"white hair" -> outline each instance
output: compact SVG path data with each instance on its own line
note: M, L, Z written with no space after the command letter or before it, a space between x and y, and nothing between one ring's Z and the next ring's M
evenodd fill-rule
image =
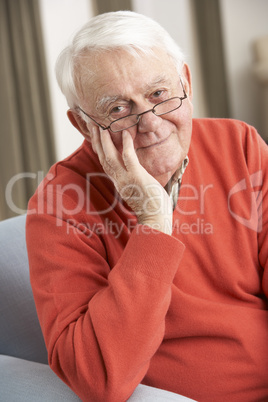
M128 11L118 11L101 14L89 20L77 33L74 37L70 45L65 48L58 57L56 65L56 77L61 90L65 96L68 104L71 109L78 105L78 97L75 85L75 64L79 56L85 52L102 52L115 49L122 49L132 54L136 57L139 57L141 53L146 54L152 54L153 50L157 48L165 51L171 57L180 75L184 61L184 56L179 47L163 27L150 18L134 12Z

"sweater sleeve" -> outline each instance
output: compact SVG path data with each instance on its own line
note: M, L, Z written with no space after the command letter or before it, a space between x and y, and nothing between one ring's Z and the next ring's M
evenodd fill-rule
M165 328L165 317L170 304L172 282L181 260L184 248L183 244L174 238L141 225L135 227L120 258L112 269L108 264L105 246L96 233L87 234L70 227L70 220L46 214L28 214L26 229L31 281L38 314L47 347L49 363L54 372L84 401L124 401L129 397L146 374L151 360L163 340ZM29 209L34 210L35 204L32 199Z
M261 163L260 170L261 174L258 175L260 184L259 188L255 189L256 198L256 202L258 210L259 220L259 231L258 235L259 251L259 259L260 263L264 270L263 281L263 285L264 293L268 299L268 148L266 144L260 138L260 157Z
M252 202L249 220L249 230L253 229L256 233L258 241L258 247L259 261L260 265L263 270L263 276L262 285L264 294L268 299L268 147L267 145L257 132L255 128L244 124L246 128L246 148L245 152L250 178L252 196L251 203ZM254 216L257 224L252 226L250 220L254 221Z

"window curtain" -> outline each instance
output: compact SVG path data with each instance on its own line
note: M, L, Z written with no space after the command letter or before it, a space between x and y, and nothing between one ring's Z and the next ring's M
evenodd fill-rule
M124 10L132 10L131 0L94 0L95 15L100 14L101 14L106 12Z
M192 0L193 12L197 31L198 45L200 52L203 79L205 86L205 95L207 99L208 108L210 117L229 117L229 112L227 86L222 35L221 27L220 8L219 0Z
M34 0L0 0L0 52L1 56L0 63L0 122L0 220L25 212L28 201L42 178L55 159L54 140L52 118L50 108L45 59L43 47L38 1Z

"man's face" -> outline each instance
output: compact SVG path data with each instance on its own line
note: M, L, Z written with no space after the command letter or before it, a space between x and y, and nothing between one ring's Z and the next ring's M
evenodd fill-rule
M104 52L89 59L85 56L81 57L79 90L80 106L83 110L103 126L109 126L112 121L128 114L137 114L153 108L154 105L172 97L183 97L183 91L179 76L173 61L163 51L157 50L154 56L143 56L136 58L124 51ZM191 137L192 125L192 105L189 97L183 101L179 109L159 117L150 112L145 114L141 117L138 125L129 129L139 161L143 167L164 186L171 176L180 166L188 152ZM117 149L122 153L122 132L110 133L113 141ZM191 87L188 69L184 67L182 78L187 94L191 93ZM93 77L87 78L88 67L95 72ZM95 123L90 121L88 125L89 132Z

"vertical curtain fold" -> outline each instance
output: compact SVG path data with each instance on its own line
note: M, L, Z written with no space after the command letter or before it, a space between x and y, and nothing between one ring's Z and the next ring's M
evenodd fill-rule
M0 98L0 181L0 219L8 218L24 211L27 207L28 200L35 190L38 184L37 177L37 172L46 173L51 164L55 162L55 153L53 127L46 73L46 67L38 3L36 0L0 0L0 50L1 54L0 67L0 83L1 87Z
M96 15L97 14L101 14L107 12L125 10L132 10L131 0L94 0L94 6Z
M219 0L192 0L193 11L197 30L197 36L200 53L203 79L205 84L205 89L210 117L229 117L228 94L223 45L221 25L220 10Z

